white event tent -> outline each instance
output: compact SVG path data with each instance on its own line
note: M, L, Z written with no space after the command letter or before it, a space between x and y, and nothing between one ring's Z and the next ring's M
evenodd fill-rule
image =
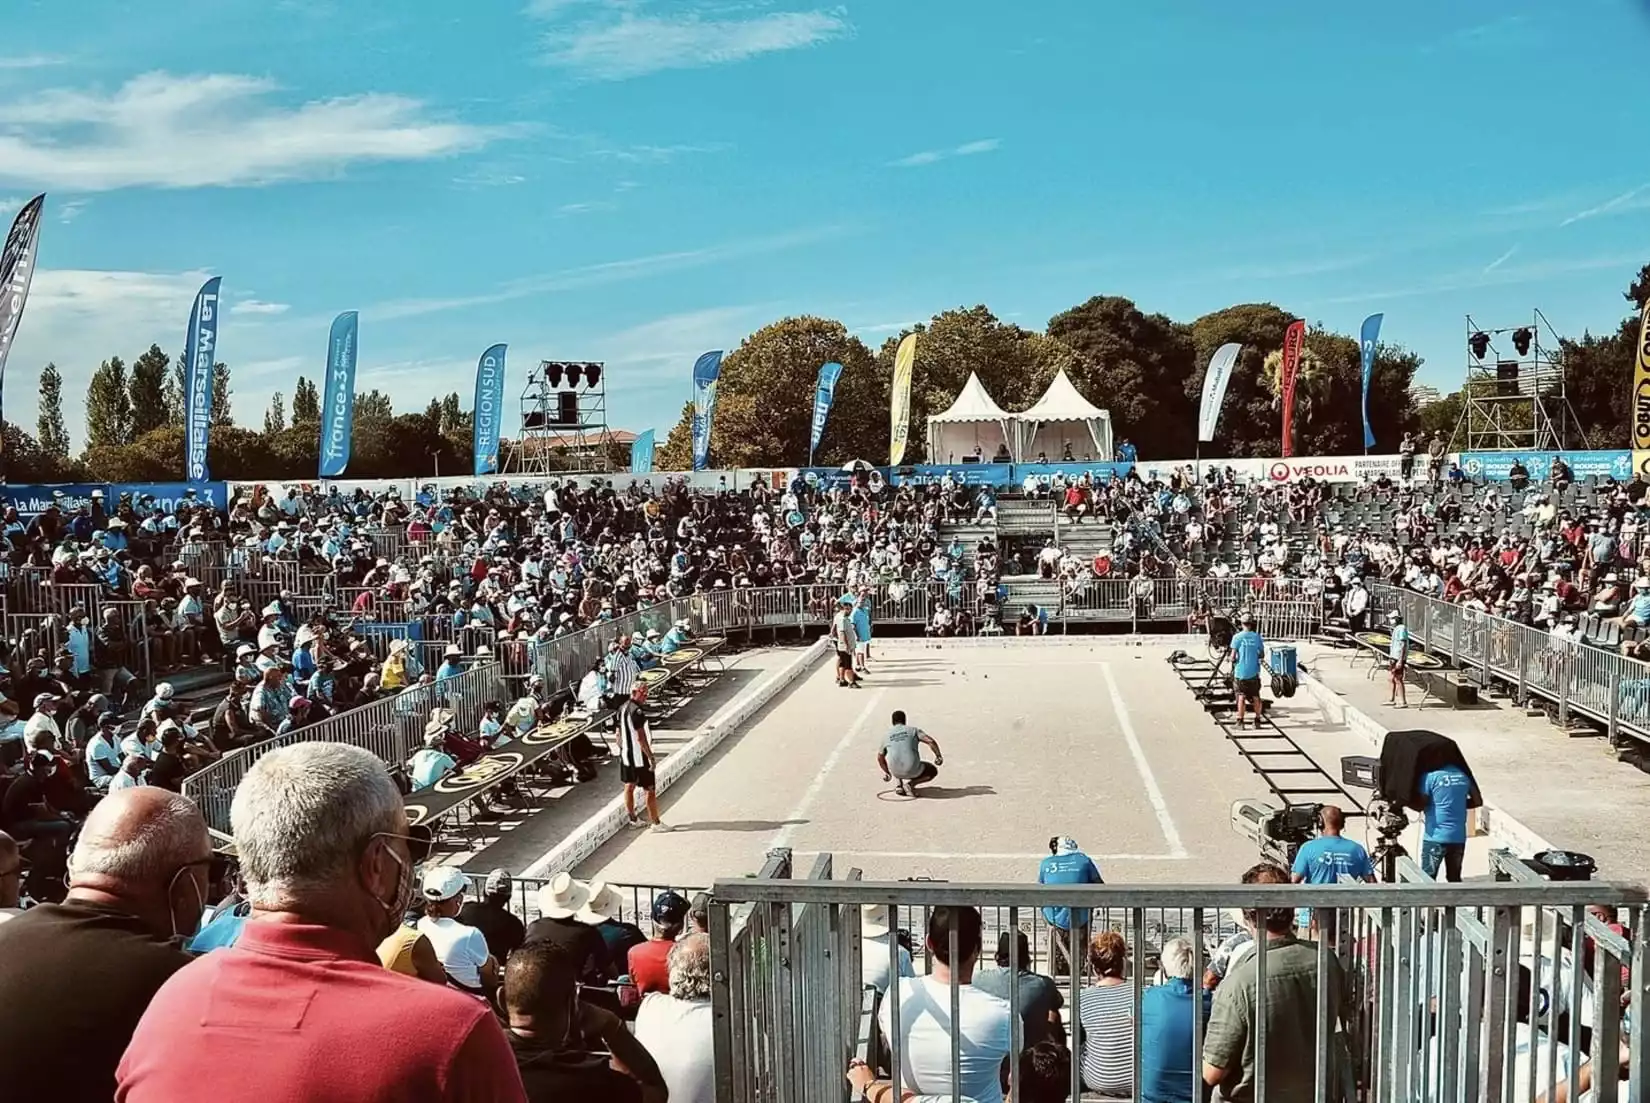
M1042 397L1030 409L1014 415L1016 444L1013 450L1018 462L1035 462L1038 454L1045 454L1051 462L1059 462L1069 441L1074 459L1110 462L1114 454L1109 413L1094 406L1080 394L1062 369L1057 374Z
M973 454L977 446L985 462L991 462L1003 445L1013 454L1015 415L1006 412L993 400L975 374L971 373L956 399L947 410L927 418L927 455L930 463L943 464L960 462L964 456Z

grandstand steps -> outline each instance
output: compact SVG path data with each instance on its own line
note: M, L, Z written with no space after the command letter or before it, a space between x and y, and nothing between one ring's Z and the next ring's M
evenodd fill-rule
M1033 576L1010 576L1003 579L1007 594L1004 600L1005 617L1027 604L1034 604L1041 608L1056 612L1061 607L1062 597L1060 585L1057 581L1040 579Z
M1057 532L1057 541L1062 548L1068 549L1086 561L1090 561L1098 554L1112 555L1114 547L1114 527L1108 523L1098 522L1085 522L1065 523L1063 518Z
M232 677L217 664L213 663L189 668L157 676L156 683L166 682L174 688L174 701L182 704L193 722L199 712L213 710L221 702ZM144 695L128 698L128 708L122 717L123 722L136 722L142 708L152 694L152 687L146 687Z
M996 529L1000 533L1011 535L1053 534L1055 527L1053 502L1047 500L1033 500L1003 497L998 500Z

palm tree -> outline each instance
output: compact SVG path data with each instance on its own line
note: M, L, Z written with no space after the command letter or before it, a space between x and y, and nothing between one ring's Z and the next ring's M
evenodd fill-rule
M1294 435L1297 440L1301 437L1301 427L1310 424L1329 387L1329 374L1326 363L1308 346L1303 346L1297 367L1294 402ZM1264 358L1262 372L1272 399L1273 409L1282 411L1282 349L1270 351Z

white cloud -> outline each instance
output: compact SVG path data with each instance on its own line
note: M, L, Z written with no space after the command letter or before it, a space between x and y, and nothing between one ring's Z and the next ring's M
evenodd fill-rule
M578 17L547 33L544 40L546 62L594 79L620 80L670 69L699 68L747 60L764 54L812 47L853 33L841 10L753 13L734 11L729 13L698 10L668 15L648 15L639 4L605 5L593 12L582 12L587 5L539 0L529 7L529 13L541 19L558 20L568 13L581 11Z
M1000 148L1001 143L1000 139L992 138L973 141L947 149L920 151L891 162L890 166L906 168L925 166L950 158L972 156L993 152Z
M1638 186L1597 205L1578 212L1566 218L1559 224L1561 228L1581 221L1608 214L1622 211L1640 209L1650 205L1650 198L1635 202L1641 194L1650 191L1650 184Z
M87 200L73 200L59 204L56 212L60 223L65 224L72 223L91 203Z
M232 304L229 308L229 314L234 315L279 315L290 311L290 304L269 302L252 299Z
M281 107L268 101L278 86L266 79L230 74L179 76L158 72L135 77L113 93L59 89L0 104L0 180L86 192L145 186L170 188L252 185L333 175L355 163L426 160L476 149L510 132L508 128L492 128L436 119L421 100L378 92Z
M34 54L36 55L0 56L0 71L18 71L39 69L62 64L64 59L51 56Z
M1486 266L1483 270L1482 274L1487 275L1500 268L1519 251L1519 246L1515 244L1505 252Z
M609 160L627 164L666 163L680 156L722 152L732 147L725 143L681 144L664 146L648 145L637 145L621 148L604 148L593 150L589 156L601 160Z
M22 206L27 200L20 196L0 196L0 216L10 215L20 210Z
M618 205L615 201L590 201L569 203L561 205L557 210L557 216L564 217L615 210Z

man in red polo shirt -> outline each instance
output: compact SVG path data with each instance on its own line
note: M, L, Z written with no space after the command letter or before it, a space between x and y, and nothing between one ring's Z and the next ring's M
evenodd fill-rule
M489 1005L471 996L381 968L374 949L398 924L412 896L415 852L398 790L380 759L361 747L311 741L268 753L254 765L236 791L230 816L252 913L235 947L198 958L164 983L145 1012L118 1068L116 1103L219 1103L227 1099L255 1099L262 1103L483 1103L526 1103L511 1047Z
M655 898L652 907L652 917L655 928L655 937L644 944L632 947L628 954L628 971L639 996L652 992L669 993L668 954L680 937L690 909L689 901L675 891L666 891Z

